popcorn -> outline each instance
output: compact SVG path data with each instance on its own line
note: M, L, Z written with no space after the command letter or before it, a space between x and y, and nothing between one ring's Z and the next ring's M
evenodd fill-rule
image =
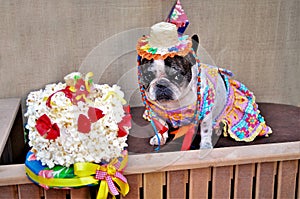
M124 95L119 86L116 85L110 86L106 84L103 85L93 84L90 78L91 74L85 76L85 80L82 74L76 72L68 75L64 78L67 83L47 84L45 89L31 92L26 99L27 111L24 115L28 119L25 127L29 132L29 144L35 154L37 159L41 161L42 165L46 165L50 168L59 165L68 167L77 162L92 162L99 163L104 161L108 162L112 159L118 157L126 146L127 135L123 137L118 137L118 133L119 129L118 125L123 119L126 114L123 109ZM54 131L58 131L54 134L59 136L53 137L47 139L47 135ZM96 115L91 115L91 110L95 111ZM79 121L83 117L88 119L85 121ZM42 116L46 115L50 122ZM78 131L85 128L85 132ZM44 122L41 124L36 124L39 122ZM56 124L59 129L55 128ZM124 129L128 129L127 125Z

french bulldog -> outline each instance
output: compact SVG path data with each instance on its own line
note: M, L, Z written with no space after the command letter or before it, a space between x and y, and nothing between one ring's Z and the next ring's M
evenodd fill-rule
M196 103L197 99L197 78L199 70L194 55L189 53L183 57L177 55L163 59L154 60L154 59L149 60L145 58L141 59L140 63L141 79L141 83L145 90L145 94L148 101L166 110L179 109ZM212 122L220 115L226 104L226 87L220 73L217 78L216 94L213 108L209 114L204 117L200 124L200 135L201 139L200 144L200 149L213 148L212 140L213 130ZM151 145L165 144L168 137L168 131L162 135L154 136L149 140ZM192 48L196 53L199 43L199 39L197 35L192 36ZM206 81L202 81L206 78L205 73L201 74L201 88L205 88ZM170 122L167 124L176 129L179 126L173 126ZM205 92L203 89L201 92ZM180 125L186 125L185 123ZM159 114L157 114L158 118Z

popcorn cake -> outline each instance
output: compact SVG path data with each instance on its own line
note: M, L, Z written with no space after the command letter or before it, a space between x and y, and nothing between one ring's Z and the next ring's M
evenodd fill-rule
M25 127L28 131L29 145L31 149L27 156L26 163L26 171L29 178L44 187L76 187L77 185L71 184L63 186L44 182L39 182L38 178L61 178L62 176L55 176L56 167L67 169L70 178L78 178L78 165L83 164L85 169L87 164L94 164L96 168L91 184L95 184L94 180L98 181L101 178L96 178L98 172L103 172L107 174L107 168L114 168L114 175L117 172L121 173L126 165L127 152L124 150L127 146L126 140L131 126L130 119L129 106L125 106L124 94L118 85L110 86L106 84L101 85L92 83L92 73L87 73L85 76L77 71L64 77L65 83L55 83L46 85L44 89L31 92L26 99L27 111L24 116L28 119L27 123ZM125 189L116 191L116 187L113 187L113 183L108 183L103 180L109 188L109 192L114 195L118 195L118 191L126 195L128 183ZM125 185L127 183L124 175L121 179Z

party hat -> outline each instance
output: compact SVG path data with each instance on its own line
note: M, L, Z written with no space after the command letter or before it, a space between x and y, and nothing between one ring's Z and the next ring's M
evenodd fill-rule
M183 34L189 23L187 16L184 11L180 2L180 0L177 0L171 10L169 14L167 19L166 20L167 22L175 24L177 27L177 31L179 35Z

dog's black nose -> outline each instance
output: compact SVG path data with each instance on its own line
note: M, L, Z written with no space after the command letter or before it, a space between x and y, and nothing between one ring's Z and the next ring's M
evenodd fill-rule
M166 88L168 87L162 84L157 84L156 87L162 89Z
M158 81L157 80L156 86L159 88L165 88L169 86L169 84L167 80L162 79Z
M156 88L155 95L156 93L156 98L158 101L165 100L172 100L173 98L173 93L171 89L169 88L170 86L168 81L161 79L163 80L159 80L156 84Z

